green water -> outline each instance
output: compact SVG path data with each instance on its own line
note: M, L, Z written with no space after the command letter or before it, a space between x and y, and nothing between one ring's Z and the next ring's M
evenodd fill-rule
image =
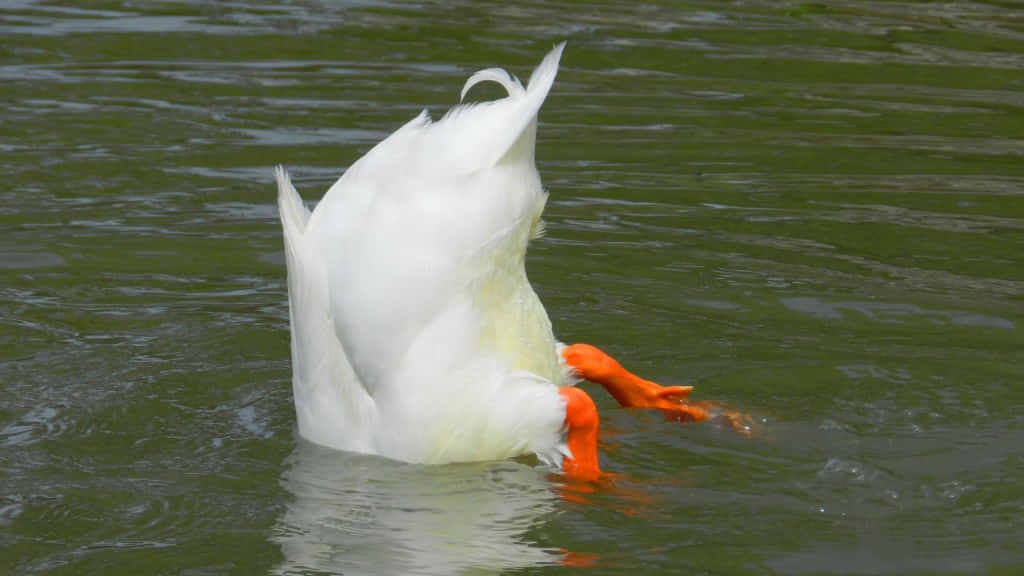
M395 4L382 2L35 2L5 1L0 13L0 372L0 574L409 574L413 573L974 574L1024 574L1024 5L1014 2L612 2ZM694 396L729 402L760 422L750 439L713 424L664 423L657 414L621 410L591 387L603 418L602 466L619 477L591 493L525 461L426 468L325 450L297 438L291 397L285 271L270 167L284 162L306 198L315 200L359 155L426 106L436 118L457 100L463 80L475 69L501 64L524 78L553 43L569 40L558 80L541 116L537 161L550 195L547 235L531 247L528 270L561 339L599 344L646 378L696 386Z

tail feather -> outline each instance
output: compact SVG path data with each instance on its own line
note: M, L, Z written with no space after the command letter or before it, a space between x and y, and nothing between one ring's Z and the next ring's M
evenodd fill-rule
M560 59L566 44L565 40L555 46L545 57L533 72L529 78L527 92L533 94L539 94L541 102L550 90L552 86L558 71Z
M313 442L342 449L363 452L373 452L372 434L375 406L351 366L345 352L333 330L333 323L326 312L329 308L329 293L328 276L313 237L306 234L311 215L283 167L279 166L274 170L278 188L278 204L284 235L284 242L288 279L289 316L291 337L292 383L299 433Z
M460 95L460 102L464 101L467 92L475 85L479 83L488 81L497 83L504 88L509 96L524 94L525 91L519 80L509 74L506 70L499 68L488 68L475 73L466 81Z
M278 206L281 220L287 235L302 234L305 230L309 220L310 212L294 187L287 172L283 166L279 165L275 168L275 176L278 187Z
M418 141L431 167L435 168L439 162L451 173L467 173L501 164L532 163L533 159L537 115L554 82L565 43L561 42L554 47L534 71L526 88L503 69L491 68L478 71L469 78L463 88L461 98L475 84L486 81L499 83L507 90L508 96L499 100L465 104L454 107L438 122L421 125L424 139Z
M555 46L545 57L531 75L524 96L524 111L520 113L519 121L524 123L517 128L507 132L515 136L506 146L497 160L500 163L533 162L536 137L537 116L552 86L558 71L561 56L566 44L564 41Z

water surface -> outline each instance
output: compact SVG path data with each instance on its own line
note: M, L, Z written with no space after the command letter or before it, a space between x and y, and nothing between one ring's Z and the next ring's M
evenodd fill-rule
M1024 569L1024 142L1024 6L1006 2L525 2L392 3L388 2L25 2L0 7L0 164L6 177L0 204L0 572L16 574L320 574L622 572L738 574L1014 574ZM547 236L533 244L527 266L561 339L600 344L647 378L696 387L695 397L720 399L752 414L760 425L750 439L718 426L664 422L655 414L619 410L600 390L592 390L603 417L602 466L619 477L610 486L574 486L527 460L426 468L325 450L297 438L291 399L285 271L270 167L284 162L306 198L314 202L354 159L425 107L437 118L457 100L463 80L477 69L501 64L524 78L555 41L569 40L558 80L541 116L537 162L550 195ZM497 89L481 86L473 97L495 97Z

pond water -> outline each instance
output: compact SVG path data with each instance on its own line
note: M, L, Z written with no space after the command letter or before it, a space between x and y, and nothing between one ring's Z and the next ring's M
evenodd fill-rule
M60 3L28 0L0 6L0 165L6 178L0 206L0 574L375 574L538 573L850 574L1019 573L1024 570L1024 88L1024 6L1013 2L562 2L139 2L104 0ZM750 438L713 424L664 422L657 414L622 410L600 390L588 386L603 416L602 467L618 476L607 486L577 486L527 460L427 468L327 450L298 438L291 396L285 270L271 167L284 162L304 196L314 202L358 155L426 107L436 118L457 101L464 78L477 69L501 65L523 77L560 40L569 40L558 79L541 116L537 157L549 198L547 235L532 245L527 268L562 341L601 345L638 373L664 384L695 385L694 397L727 402L758 422ZM495 97L499 90L481 86L476 97Z

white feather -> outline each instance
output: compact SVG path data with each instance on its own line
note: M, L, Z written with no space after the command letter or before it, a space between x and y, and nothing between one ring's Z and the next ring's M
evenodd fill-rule
M475 73L466 81L460 94L460 102L464 100L467 93L473 86L481 82L488 81L496 82L504 88L509 96L521 96L525 91L518 79L510 75L506 70L499 68L488 68Z
M556 75L563 44L558 45L535 70L526 89L504 72L489 68L471 76L462 91L483 80L500 82L510 94L501 100L457 107L435 124L422 112L358 160L330 189L310 216L282 168L276 172L288 267L292 336L293 386L300 434L314 442L346 450L374 453L401 460L432 463L495 459L530 453L557 465L565 451L563 434L564 404L557 387L568 383L546 311L526 278L524 259L530 235L537 232L546 196L534 163L536 117Z

